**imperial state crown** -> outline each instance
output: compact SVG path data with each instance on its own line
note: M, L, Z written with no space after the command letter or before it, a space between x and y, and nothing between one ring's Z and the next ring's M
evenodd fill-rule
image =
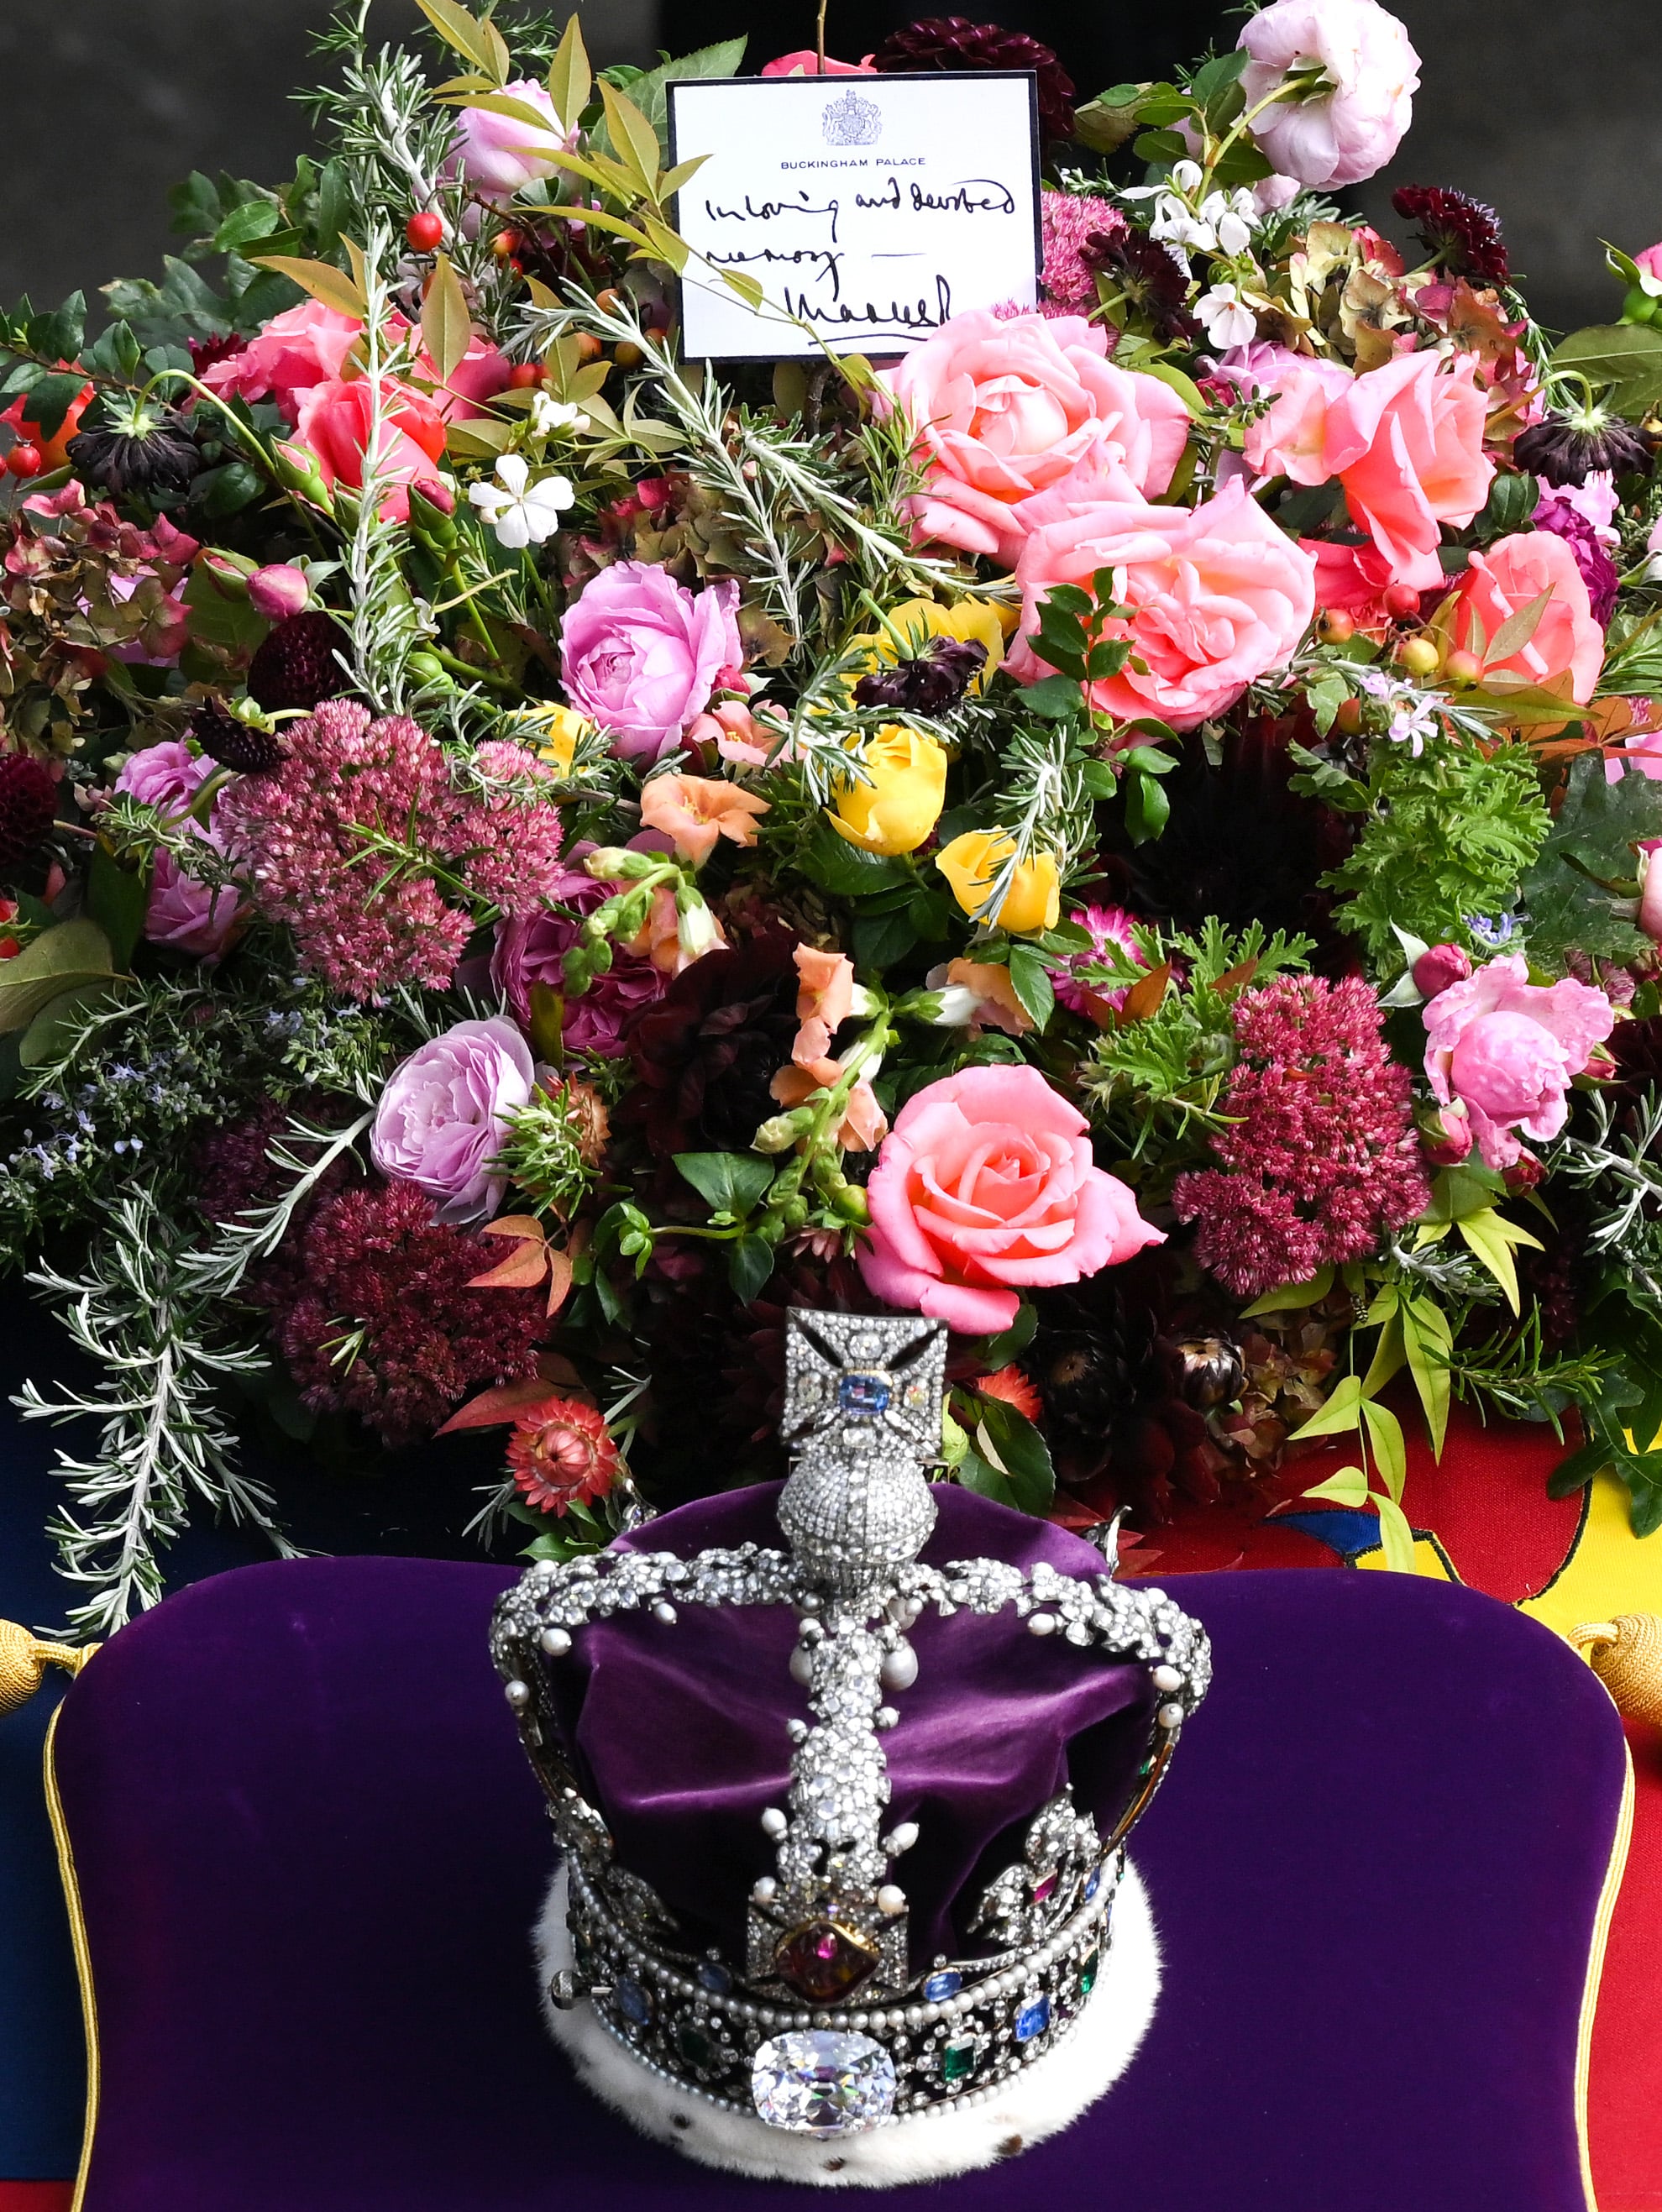
M1159 1589L1119 1583L1083 1541L927 1476L941 1452L946 1331L936 1321L798 1311L789 1317L784 1437L793 1453L789 1479L673 1511L599 1555L532 1567L496 1609L493 1654L549 1806L561 1856L541 1935L551 2028L595 2087L639 2124L715 2164L804 2179L884 2183L959 2170L1066 2124L1123 2068L1152 2007L1157 1972L1141 1892L1123 1849L1208 1680L1205 1633Z

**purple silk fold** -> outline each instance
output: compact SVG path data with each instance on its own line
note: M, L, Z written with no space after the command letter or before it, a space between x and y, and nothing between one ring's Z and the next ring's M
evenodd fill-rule
M773 1870L774 1850L759 1826L764 1808L784 1805L788 1784L788 1719L810 1717L806 1695L788 1673L796 1622L788 1607L714 1608L682 1603L673 1627L637 1613L581 1630L570 1656L549 1666L566 1741L617 1841L620 1862L654 1887L701 1948L714 1942L729 1959L743 1958L746 1901L755 1880ZM1026 1826L1067 1784L1106 1834L1129 1800L1148 1752L1154 1697L1144 1664L1031 1634L1012 1608L989 1617L960 1610L945 1620L928 1607L908 1633L920 1661L916 1683L892 1700L901 1719L882 1739L892 1787L885 1827L915 1820L922 1834L897 1875L908 1893L912 1967L985 1949L968 1923L987 1883L1020 1856ZM951 1485L936 1485L939 1522L922 1557L932 1565L989 1555L1028 1571L1041 1560L1087 1582L1105 1573L1101 1555L1082 1540ZM775 1511L780 1485L769 1483L681 1507L641 1528L631 1546L688 1558L711 1547L782 1546Z

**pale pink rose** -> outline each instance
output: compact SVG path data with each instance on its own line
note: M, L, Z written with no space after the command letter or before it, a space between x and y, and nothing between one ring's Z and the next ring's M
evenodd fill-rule
M1424 1070L1440 1103L1464 1105L1484 1164L1496 1170L1513 1165L1524 1154L1518 1132L1541 1141L1559 1134L1568 1118L1567 1089L1615 1025L1613 1007L1604 992L1571 978L1544 988L1528 983L1528 962L1519 955L1496 957L1468 979L1451 985L1427 1004L1423 1014L1428 1039Z
M1607 781L1618 782L1629 769L1653 780L1662 781L1662 727L1655 730L1643 730L1629 734L1622 740L1623 750L1622 757L1607 757L1604 766Z
M901 1109L867 1188L871 1231L858 1255L867 1287L888 1304L944 1321L970 1335L1002 1330L1014 1322L1022 1289L1078 1281L1164 1238L1139 1215L1131 1189L1095 1165L1085 1118L1031 1066L975 1066L926 1086Z
M1632 257L1636 265L1643 274L1662 282L1662 242L1641 250Z
M512 1113L529 1102L534 1085L534 1066L530 1050L512 1022L500 1017L462 1022L417 1049L395 1069L383 1091L371 1133L371 1154L376 1170L389 1180L411 1182L438 1202L438 1218L451 1223L475 1222L496 1209L507 1183L497 1163Z
M1032 523L1023 505L1036 494L1068 485L1088 497L1094 480L1110 475L1152 497L1168 488L1186 441L1190 417L1178 394L1158 379L1112 366L1106 332L1081 317L1021 313L1008 319L976 310L955 317L878 380L913 426L926 487L910 504L915 535L1014 566Z
M1123 720L1154 715L1181 730L1190 729L1233 704L1253 681L1287 659L1312 619L1315 605L1314 561L1267 517L1239 480L1194 509L1155 506L1131 498L1087 504L1036 531L1027 541L1015 573L1024 592L1020 624L1007 664L1020 682L1033 682L1050 672L1028 641L1038 627L1038 604L1059 583L1087 586L1098 569L1112 568L1117 597L1131 612L1105 624L1105 635L1129 637L1135 652L1120 673L1090 686L1094 705Z
M362 487L364 454L371 434L372 398L367 379L318 383L301 396L295 442L313 455L326 487L340 483L355 491ZM436 484L437 465L444 451L444 422L423 395L393 379L384 380L384 410L380 440L380 476L393 487L380 507L383 518L406 520L411 484Z
M1391 562L1395 580L1424 592L1444 580L1437 553L1443 522L1467 527L1487 501L1495 467L1482 449L1487 403L1475 384L1476 356L1464 352L1446 367L1434 352L1405 354L1354 379L1328 407L1324 475L1342 480L1351 516Z
M556 175L560 166L553 157L569 150L575 133L567 131L544 84L527 77L502 85L502 94L534 110L546 119L541 126L479 108L464 107L457 116L457 136L444 165L446 175L460 174L474 194L496 205L507 204L526 185Z
M1662 848L1662 839L1640 840L1640 893L1636 925L1655 942L1662 943L1662 868L1654 865L1655 853Z
M813 76L821 75L830 76L876 74L869 54L858 64L846 63L827 56L821 69L816 49L793 50L762 66L759 76L769 78L798 76Z
M1247 428L1242 449L1246 464L1260 477L1283 475L1300 485L1313 486L1325 482L1331 473L1325 458L1328 414L1332 403L1346 392L1356 380L1342 364L1306 358L1275 343L1260 343L1245 349L1242 360L1227 359L1221 366L1246 394L1276 393L1274 404Z
M1351 185L1373 176L1391 159L1412 121L1412 95L1419 85L1419 58L1401 21L1370 0L1275 0L1249 19L1236 42L1251 56L1240 81L1246 106L1251 110L1294 70L1313 69L1323 72L1332 89L1269 107L1251 126L1257 143L1275 169L1312 187Z
M242 350L205 368L201 381L223 398L273 398L290 426L297 421L301 396L313 386L338 378L346 356L363 330L362 321L309 299L275 316Z
M677 742L706 706L721 677L738 671L744 658L736 621L738 585L731 580L709 586L696 594L679 586L661 565L622 561L600 570L567 611L562 629L562 677L570 704L612 733L613 750L623 757L651 761Z
M1537 684L1553 686L1568 675L1573 700L1584 704L1592 697L1603 665L1605 635L1592 615L1587 587L1571 548L1563 538L1547 532L1529 532L1499 539L1485 551L1472 552L1450 619L1454 646L1473 653L1479 662L1508 617L1525 610L1544 592L1551 593L1529 639L1500 662L1485 665L1486 675L1503 668Z
M311 587L305 572L291 563L272 563L259 568L247 579L247 596L257 612L275 622L304 612L311 602Z

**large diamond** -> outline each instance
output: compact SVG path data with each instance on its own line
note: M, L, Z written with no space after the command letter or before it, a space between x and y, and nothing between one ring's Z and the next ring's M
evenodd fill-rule
M819 1921L801 1929L781 1942L775 1954L776 1970L789 1985L812 2002L831 2005L848 1995L868 1978L880 1960L878 1949L860 1935L829 1921Z
M895 2071L888 2052L868 2037L856 2033L791 2032L764 2042L757 2051L752 2069L752 2092L757 2111L766 2124L824 2138L867 2129L890 2115L896 2091Z

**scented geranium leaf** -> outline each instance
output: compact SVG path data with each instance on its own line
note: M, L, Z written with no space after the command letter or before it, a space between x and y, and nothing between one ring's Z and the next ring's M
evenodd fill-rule
M775 1162L755 1156L714 1152L676 1154L673 1162L682 1176L703 1197L715 1213L726 1213L737 1220L749 1215L770 1185L776 1170Z
M0 1033L26 1029L44 1007L66 991L113 981L115 973L109 939L95 921L82 918L56 924L0 966Z
M1637 421L1662 399L1662 331L1648 325L1591 325L1574 332L1560 343L1553 356L1554 367L1575 368L1594 383L1609 386L1611 405L1617 413Z
M1562 969L1571 951L1627 963L1649 951L1649 942L1621 910L1624 899L1630 908L1637 868L1636 848L1644 840L1662 836L1662 783L1634 772L1612 783L1606 779L1602 758L1595 753L1575 761L1562 805L1534 864L1523 881L1522 897L1530 918L1529 946L1533 959Z

